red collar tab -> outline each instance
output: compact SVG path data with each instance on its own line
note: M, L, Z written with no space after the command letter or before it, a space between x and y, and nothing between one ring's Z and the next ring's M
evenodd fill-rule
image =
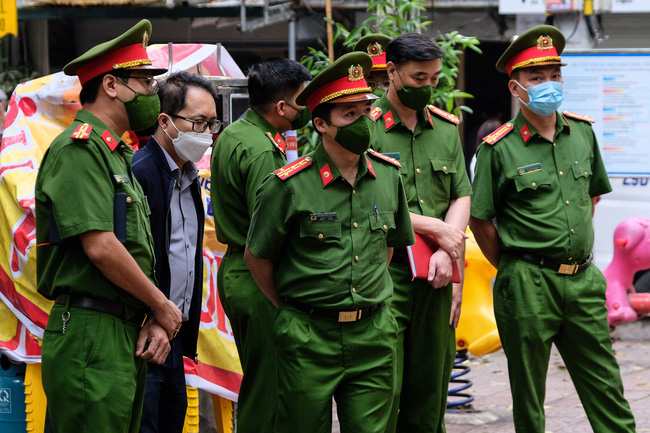
M563 111L564 112L562 113L565 117L567 116L571 118L591 123L595 123L594 119L588 116L578 114L567 111Z
M275 137L270 133L272 132L266 132L266 134L276 147L284 154L286 150L287 144L279 133L276 133Z
M330 169L329 164L325 164L320 170L320 173L323 184L323 186L326 186L334 180L332 172Z
M392 115L392 110L390 110L384 115L385 129L387 130L391 128L395 123L393 113Z
M286 179L301 171L311 165L313 161L311 157L303 157L273 172L282 180Z
M152 63L148 56L145 43L140 43L129 45L110 52L91 61L77 69L76 73L79 79L81 85L85 84L88 80L107 72L143 65L151 65Z
M486 136L482 138L482 141L488 143L489 145L493 145L497 143L500 139L507 135L511 131L512 131L514 127L512 123L506 123L498 128L494 131Z
M521 136L525 144L526 143L528 142L532 135L529 130L528 126L525 123L520 130L520 132Z
M434 126L430 111L431 110L424 110L426 111L427 119L431 127L433 128Z
M433 105L428 105L428 111L430 111L439 117L440 117L447 121L456 125L459 125L460 121L459 118L455 115L439 108Z
M84 123L77 126L77 127L73 132L70 137L74 139L86 140L89 139L91 131L92 131L92 127L90 124Z
M118 144L119 140L117 140L113 137L109 131L110 130L105 130L101 137L110 150L113 151L115 150Z
M371 119L376 121L380 116L381 116L382 112L381 108L377 107L373 107L371 110L370 117Z
M366 155L366 159L365 157L367 164L368 170L374 178L376 178L376 174L375 173L374 168L371 162Z

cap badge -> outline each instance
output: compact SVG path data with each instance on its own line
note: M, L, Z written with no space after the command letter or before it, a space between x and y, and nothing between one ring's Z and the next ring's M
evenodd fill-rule
M383 50L381 44L378 42L374 42L376 43L369 44L367 48L367 53L372 57L374 57L379 56L383 54Z
M537 48L540 50L545 50L552 49L553 47L553 42L551 37L547 35L548 36L540 36L537 41Z
M349 73L348 78L349 81L358 81L363 79L363 68L359 65L351 65L348 70Z
M145 31L143 34L142 45L142 47L146 49L148 44L149 39L149 35L148 32Z

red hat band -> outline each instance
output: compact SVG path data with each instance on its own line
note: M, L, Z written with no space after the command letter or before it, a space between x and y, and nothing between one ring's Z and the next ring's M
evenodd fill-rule
M376 56L372 56L373 66L372 70L381 70L386 69L387 65L386 57L386 53L385 52L381 54Z
M312 112L319 105L340 97L354 94L371 92L372 90L367 84L362 72L358 78L352 79L348 76L343 77L328 83L312 93L306 100L307 105Z
M558 54L556 48L552 46L548 48L539 48L539 46L533 46L522 51L510 59L506 65L506 69L509 75L516 69L532 65L531 64L552 61L556 61L560 62L561 58Z
M78 68L76 72L82 85L89 80L104 73L118 69L130 68L135 66L146 65L151 65L152 63L148 56L147 52L142 43L138 43L121 48L106 54Z

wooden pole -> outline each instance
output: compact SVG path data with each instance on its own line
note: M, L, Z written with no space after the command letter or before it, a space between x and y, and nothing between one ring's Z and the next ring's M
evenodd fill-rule
M334 62L333 39L333 30L331 21L327 21L327 26L328 51L328 53L330 62ZM326 0L326 8L325 13L328 20L332 20L332 13L331 0Z

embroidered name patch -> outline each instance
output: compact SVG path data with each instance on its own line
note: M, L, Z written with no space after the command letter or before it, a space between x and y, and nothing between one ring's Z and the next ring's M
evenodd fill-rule
M523 175L535 172L541 171L542 169L541 163L535 163L529 165L520 167L517 169L519 175Z
M337 213L335 212L330 212L326 213L316 213L310 214L309 220L313 221L333 221L337 219Z

